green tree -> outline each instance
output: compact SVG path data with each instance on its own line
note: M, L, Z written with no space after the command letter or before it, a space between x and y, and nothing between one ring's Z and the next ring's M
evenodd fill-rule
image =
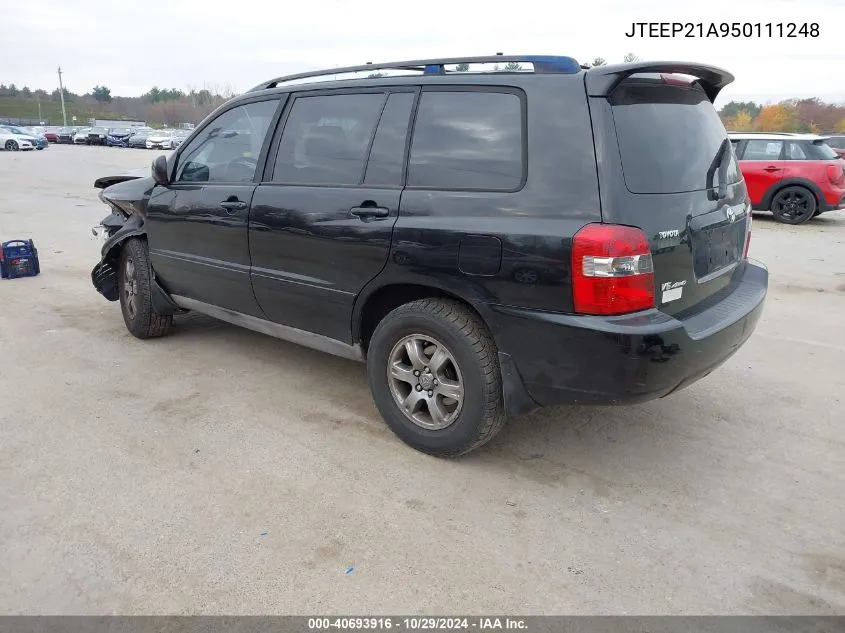
M469 64L467 63L460 63L455 66L455 72L467 72L469 69Z
M603 66L607 64L606 60L604 58L600 57L596 57L590 62L590 66L594 67Z
M505 65L504 70L510 72L514 72L518 71L522 69L521 65L518 62L512 61L510 62L509 62Z
M761 106L751 101L745 102L732 101L728 103L721 109L720 114L725 119L736 117L740 111L745 111L750 114L752 118L756 118L760 114Z
M71 101L76 95L72 93L66 88L64 88L63 91L65 101ZM61 101L61 96L58 88L51 93L51 99L54 101Z
M92 91L93 96L95 100L101 103L107 103L112 101L111 93L109 88L105 86L95 86Z
M19 95L19 91L15 84L11 83L13 84L9 84L8 89L8 96L11 97L16 97Z
M6 85L4 84L0 84L0 97L3 97L8 96L8 89Z
M629 63L639 61L640 59L636 54L632 53L628 53L624 55L623 60L624 62Z
M32 92L28 86L24 86L21 90L21 96L25 98L31 98L32 96Z

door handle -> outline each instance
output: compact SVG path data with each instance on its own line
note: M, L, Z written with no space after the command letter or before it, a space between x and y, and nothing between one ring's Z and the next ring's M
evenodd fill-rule
M379 218L388 217L389 213L389 209L384 207L372 206L360 206L358 207L354 207L349 210L349 214L363 219L368 218Z
M246 202L235 200L228 200L221 202L219 206L229 213L233 213L241 210L245 210L248 206Z
M767 172L771 172L780 171L781 168L780 168L773 166L768 166L763 169L763 170Z

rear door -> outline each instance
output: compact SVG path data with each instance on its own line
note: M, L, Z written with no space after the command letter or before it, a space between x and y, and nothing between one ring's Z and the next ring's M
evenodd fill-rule
M351 316L355 297L384 267L389 254L392 233L398 214L410 117L418 91L417 87L309 92L294 95L274 144L274 161L270 160L253 199L249 228L252 285L259 305L268 318L278 323L345 342L351 342Z
M776 139L752 139L742 142L740 149L740 167L745 180L752 205L757 206L761 204L767 192L785 177L785 170L787 166L784 155L785 141Z
M649 237L654 265L656 307L662 311L673 314L698 306L730 283L731 273L741 262L746 236L747 192L725 130L707 94L700 85L675 76L635 75L621 81L607 96L591 96L590 101L593 116L601 191L603 221L642 228Z

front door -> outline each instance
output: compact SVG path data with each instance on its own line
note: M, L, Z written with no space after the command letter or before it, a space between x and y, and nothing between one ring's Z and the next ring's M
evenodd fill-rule
M251 288L249 276L250 259L247 230L250 206L256 186L256 172L269 129L279 104L278 97L238 105L224 112L204 127L178 154L171 184L154 188L148 208L147 225L151 262L158 279L169 293L253 316L261 315Z
M747 141L742 149L739 164L748 190L748 194L752 204L756 208L763 200L767 191L780 180L784 177L783 150L783 140L752 139Z
M249 229L253 290L263 312L274 322L351 343L351 317L354 300L363 287L383 269L388 258L393 227L396 222L401 194L410 115L416 96L416 87L359 91L329 91L295 96L289 107L284 126L273 146L279 147L254 195Z

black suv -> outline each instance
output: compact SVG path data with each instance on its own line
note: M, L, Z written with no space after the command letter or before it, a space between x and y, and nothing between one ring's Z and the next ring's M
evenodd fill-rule
M392 431L415 449L445 457L466 453L493 437L509 416L556 403L627 404L663 397L712 372L747 340L759 319L767 290L768 270L746 258L752 220L747 193L729 141L711 102L734 77L719 68L679 62L635 63L586 69L569 57L496 56L358 66L275 78L233 99L211 114L171 156L156 158L149 176L99 178L100 198L114 209L101 225L107 239L91 280L107 300L120 301L126 326L138 338L160 337L171 328L174 313L190 310L351 359L365 360L374 401Z

